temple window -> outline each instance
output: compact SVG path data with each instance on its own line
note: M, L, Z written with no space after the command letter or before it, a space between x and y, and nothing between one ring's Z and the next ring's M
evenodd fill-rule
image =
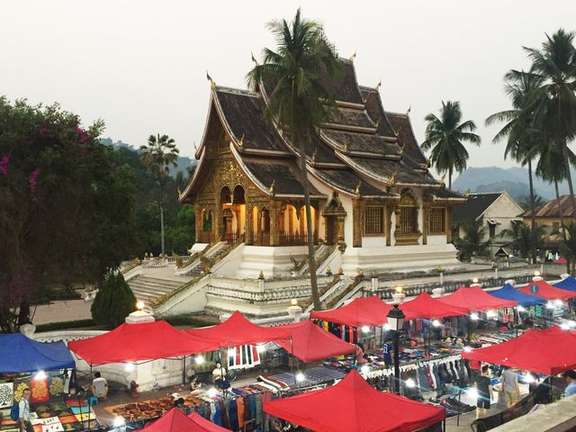
M384 207L366 207L364 213L364 234L369 235L373 235L384 234Z
M399 218L397 230L399 234L409 234L418 233L418 208L416 200L408 193L404 193L401 198L399 205Z
M429 230L430 234L445 234L446 230L445 223L445 213L446 209L438 207L436 208L431 208L429 215Z

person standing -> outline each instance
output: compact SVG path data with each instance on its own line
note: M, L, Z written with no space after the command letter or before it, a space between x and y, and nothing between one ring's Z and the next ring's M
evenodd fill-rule
M31 390L27 387L23 392L22 397L19 403L19 414L18 418L19 422L19 427L21 432L33 432L34 429L31 423L30 410L30 404L29 402L31 394Z
M564 396L567 397L571 396L576 395L576 371L572 370L570 370L566 372L565 371L564 376L567 382L567 385L564 391Z
M507 408L511 407L517 403L520 397L520 391L517 371L506 366L502 374L502 388L505 397Z
M486 415L488 409L490 409L491 403L491 380L489 374L489 369L487 365L486 365L481 368L481 373L476 379L476 387L478 395L477 399L477 403L476 418L482 417Z
M94 377L95 377L92 382L92 391L94 396L101 400L105 400L107 398L108 388L108 384L106 378L102 377L100 372L95 372Z

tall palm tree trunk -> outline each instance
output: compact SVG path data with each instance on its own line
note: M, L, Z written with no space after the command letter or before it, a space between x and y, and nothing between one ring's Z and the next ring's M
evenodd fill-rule
M558 205L557 204L559 214L562 234L563 241L565 242L567 238L566 233L564 218L561 206L560 199L559 189L558 184L558 180L556 179L555 178L554 182L556 198ZM571 265L570 260L566 259L567 274L568 273L570 273L571 267Z
M563 146L564 164L565 163L567 179L571 198L571 204L572 208L571 217L574 217L576 210L576 198L575 198L573 185L571 172L571 168L569 154L569 150L565 142Z
M311 207L310 200L310 194L307 179L305 156L303 153L300 160L300 166L302 182L302 186L304 191L304 197L306 220L308 254L308 264L310 276L312 299L315 310L320 310L321 308L317 279L317 275L316 273L317 269L315 257L314 243L314 239L312 225Z
M452 190L452 173L453 171L451 167L449 170L449 185L448 189L451 190Z
M533 178L532 161L529 157L528 162L529 184L530 203L531 211L531 221L530 252L532 263L536 263L536 250L534 242L534 231L536 224L535 217L535 195L534 193Z

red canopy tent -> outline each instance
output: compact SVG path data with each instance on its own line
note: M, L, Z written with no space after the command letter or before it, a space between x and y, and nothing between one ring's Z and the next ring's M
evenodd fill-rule
M310 321L308 320L297 323L284 325L279 328L289 331L291 336L291 340L282 339L274 342L286 350L299 359L305 362L311 362L335 356L353 353L358 349L355 345L345 342L332 334L325 331Z
M205 342L176 329L163 320L143 323L123 324L111 331L101 335L81 340L69 342L68 348L91 365L121 362L130 362L182 356L211 350L211 346Z
M157 420L143 428L142 431L149 432L230 432L230 430L219 426L205 419L198 414L194 413L187 417L183 412L176 408L173 408Z
M438 319L440 318L467 315L468 309L450 305L438 300L427 293L422 293L414 299L401 304L400 308L405 315L405 320L424 319Z
M540 278L536 278L525 287L519 289L519 291L525 294L536 296L549 300L565 300L576 297L576 292L557 288L549 284Z
M279 327L268 327L256 325L244 317L240 312L236 311L226 320L214 326L201 328L197 328L185 330L187 334L211 344L213 350L221 348L224 348L270 342L283 339L290 340L290 335L288 331Z
M562 330L557 327L552 327L544 330L533 329L526 332L522 335L509 341L483 348L476 349L470 352L465 352L461 355L466 359L484 362L527 370L533 372L554 375L570 369L576 368L576 335L572 332Z
M349 303L339 308L322 311L313 311L310 315L311 318L323 320L354 327L359 327L365 325L382 325L386 323L388 314L392 306L386 303L376 296L362 297L356 298Z
M351 371L342 381L335 385L324 389L310 392L291 397L269 401L264 404L264 411L269 414L317 432L385 432L389 431L402 432L416 431L441 422L445 417L445 412L443 408L420 403L388 392L380 392L369 385L356 371Z
M443 297L438 298L437 300L448 305L464 309L470 312L475 311L481 311L506 307L513 307L517 305L516 301L503 299L490 295L479 287L463 287L453 293Z

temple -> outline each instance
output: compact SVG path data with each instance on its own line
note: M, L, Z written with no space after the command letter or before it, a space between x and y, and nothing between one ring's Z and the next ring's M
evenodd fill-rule
M427 161L415 138L408 115L385 111L378 89L358 85L352 61L342 60L343 72L339 80L325 80L325 87L336 99L336 109L328 122L322 125L310 146L302 149L281 131L267 113L270 89L262 83L255 92L212 85L208 116L202 140L196 152L198 163L195 173L179 199L194 205L196 213L196 252L221 241L233 246L226 264L217 271L224 276L245 278L293 276L305 267L307 223L312 224L320 271L342 272L348 275L457 266L456 250L451 243L451 218L453 206L464 203L465 197L449 191L429 173ZM308 183L313 209L311 220L305 220L303 181ZM305 158L306 178L300 174L299 158Z

